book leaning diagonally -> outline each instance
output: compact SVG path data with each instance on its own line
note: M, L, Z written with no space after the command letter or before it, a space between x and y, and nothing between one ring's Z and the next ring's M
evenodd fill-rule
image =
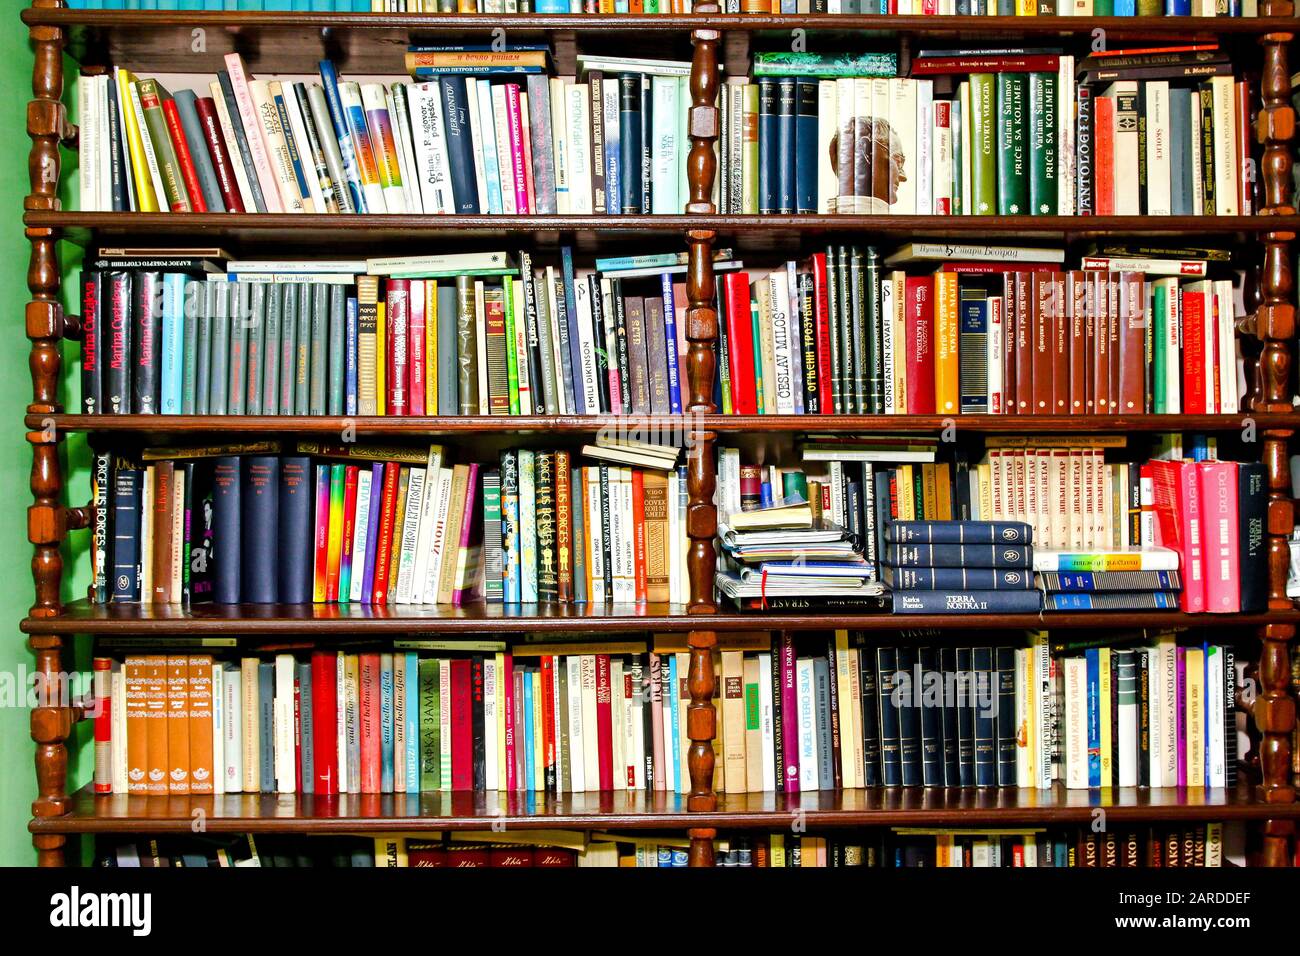
M259 118L249 86L249 81L241 56L237 53L226 54L225 62L234 91L239 113L238 121L243 125L259 183L268 213L279 213L284 211L280 198L280 191L276 175L272 165L265 130ZM236 121L236 117L231 117L232 122Z

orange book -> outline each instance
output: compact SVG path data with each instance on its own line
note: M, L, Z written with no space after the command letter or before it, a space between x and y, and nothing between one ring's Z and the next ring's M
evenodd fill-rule
M214 792L213 714L212 685L213 660L211 655L189 655L188 660L188 727L189 739L188 748L190 767L190 792L194 794L210 794Z
M145 699L146 735L146 792L150 795L166 795L168 791L168 727L167 658L163 655L149 655L144 659L143 678Z
M644 475L641 469L631 469L632 503L634 538L635 596L636 602L645 602L647 589L647 562Z
M188 795L190 791L189 714L189 678L188 657L183 654L172 654L166 658L166 717L167 791L172 794Z
M935 297L934 322L936 347L935 364L935 390L936 412L941 415L957 415L960 410L958 310L958 275L954 273L935 273L934 278Z
M173 523L172 506L174 483L174 463L168 460L156 462L153 471L152 515L151 520L153 531L152 554L146 557L152 564L152 595L146 599L158 603L170 603L174 600L171 590L173 555Z
M646 600L651 603L667 603L670 598L670 558L668 536L668 481L664 473L646 472L643 477L644 495L644 521Z
M124 665L126 707L127 779L129 793L142 794L147 792L148 734L145 673L147 665L145 657L133 656L126 658Z

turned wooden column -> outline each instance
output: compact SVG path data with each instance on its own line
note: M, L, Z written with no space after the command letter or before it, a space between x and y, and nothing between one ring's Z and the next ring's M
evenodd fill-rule
M686 410L689 417L714 413L713 396L717 318L712 255L714 232L694 229L687 234L688 249L686 337L689 343L686 361L689 396ZM697 29L693 33L694 55L690 80L691 100L688 123L691 146L688 158L689 200L684 211L689 215L710 215L716 211L711 200L716 172L715 146L720 124L717 106L719 31ZM715 483L716 479L715 432L694 427L692 421L688 435L688 498L687 532L689 537L687 564L690 586L689 614L713 614L714 540L716 530ZM713 699L716 678L712 659L717 637L712 630L694 630L687 636L690 649L688 732L691 743L688 758L691 788L687 804L690 811L708 812L716 809L717 799L712 786L715 760L713 749L717 720ZM715 830L700 828L691 830L690 865L712 866ZM703 14L719 12L715 4L696 4L694 11Z
M29 158L30 193L23 204L26 211L59 210L60 144L76 137L62 102L64 33L59 28L34 26L29 29L34 52L33 97L27 109L27 129L32 142ZM60 550L69 519L64 508L58 432L50 425L26 434L34 452L30 481L33 502L28 513L28 537L34 548L32 567L35 589L31 617L53 617L61 611L62 560ZM25 232L32 247L27 282L32 297L26 308L25 325L31 348L29 361L33 392L28 414L48 416L59 411L60 350L65 320L58 298L61 278L57 252L57 230L29 228ZM75 718L61 684L63 641L60 636L33 636L28 643L35 656L35 670L46 692L31 713L31 735L36 744L35 760L39 795L31 809L36 818L60 815L67 811L67 741ZM62 865L65 837L46 834L33 836L40 866ZM34 0L33 7L63 7L62 0Z
M1291 352L1296 331L1295 287L1292 261L1293 232L1271 231L1263 235L1263 267L1260 278L1255 330L1260 343L1253 410L1259 412L1291 411ZM1270 803L1291 803L1296 797L1290 780L1290 737L1295 724L1295 702L1288 693L1290 673L1288 643L1296 637L1293 624L1270 624L1262 627L1258 695L1253 706L1253 718L1260 735L1258 799ZM1256 123L1256 136L1264 148L1262 160L1263 216L1295 215L1289 202L1296 117L1291 104L1287 48L1295 34L1279 33L1263 35L1262 104ZM1295 507L1290 495L1288 445L1294 431L1282 429L1264 429L1262 459L1266 466L1269 497L1266 528L1269 569L1269 608L1283 610L1294 606L1284 593L1289 567L1289 542L1295 523ZM1290 820L1269 819L1263 827L1263 862L1271 866L1288 865L1288 840L1295 830ZM1261 3L1262 15L1292 15L1292 3Z

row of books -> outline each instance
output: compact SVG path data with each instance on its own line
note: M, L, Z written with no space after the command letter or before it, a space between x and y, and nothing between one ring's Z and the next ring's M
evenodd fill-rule
M817 0L727 0L726 13L767 14L827 13L836 14L1033 16L1040 15L1113 16L1257 16L1257 0L1234 0L1225 6L1205 0L1067 0L1035 3L1014 0ZM589 13L679 14L692 12L689 0L502 0L66 0L71 9L206 10L423 13Z
M1262 463L1225 461L1209 455L1184 460L1181 449L1149 460L1106 461L1106 449L1122 447L1122 439L1016 438L989 435L983 460L934 461L933 449L900 447L887 441L805 444L803 469L744 463L738 448L719 450L718 506L723 562L716 579L722 593L746 609L882 608L880 581L894 590L894 611L953 610L953 598L977 596L982 610L1038 610L1019 605L1044 591L1049 609L1074 610L1177 606L1188 612L1257 612L1266 605L1265 484ZM897 591L915 592L916 602L899 603Z
M98 256L82 274L82 410L87 414L309 415L387 415L680 414L683 408L681 374L685 349L685 254L596 259L595 269L575 269L571 249L564 246L559 263L534 270L530 253L489 252L348 261L224 261L192 256Z
M1208 260L1181 261L1085 255L1079 270L1061 271L1062 251L970 246L970 253L1005 254L1002 263L982 255L967 261L950 258L929 275L914 273L938 255L962 255L951 247L914 243L882 261L877 248L836 245L768 272L742 270L722 274L719 283L719 387L723 412L741 414L1136 414L1151 413L1236 414L1243 388L1235 329L1236 306L1232 279L1184 279L1161 272L1208 271Z
M242 793L375 794L472 791L566 794L600 791L690 792L687 726L689 654L683 639L656 639L649 654L645 640L604 644L405 640L372 650L225 656L181 651L143 655L127 651L95 658L95 792L167 795Z
M722 213L952 215L1249 215L1254 207L1249 92L1245 81L1234 81L1228 55L1216 49L1113 51L1081 60L1076 81L1075 59L1057 49L1016 48L1009 51L922 50L912 62L911 77L894 77L893 63L865 56L852 60L853 76L828 57L826 66L783 67L763 72L800 75L762 75L757 54L754 79L732 78L723 86L719 207Z
M686 603L686 470L667 458L618 444L587 445L582 455L605 463L584 466L570 451L507 450L490 466L454 463L442 445L422 449L300 443L297 454L274 455L275 442L240 447L146 450L140 462L101 453L95 461L93 595L99 603L357 603L365 605L465 605L478 602Z
M979 867L1131 867L1221 867L1225 865L1225 827L1220 821L1179 827L1165 823L1148 827L1108 827L1101 833L1085 828L934 829L897 827L882 833L819 836L779 833L725 836L715 843L715 865L725 867Z
M238 52L229 54L217 79L185 78L173 94L156 78L139 78L125 69L79 78L80 200L83 211L480 214L582 213L680 213L686 201L686 132L689 62L579 56L583 77L547 77L548 47L535 45L498 51L471 47L410 48L406 65L417 81L359 83L341 80L330 60L320 62L320 83L250 77Z

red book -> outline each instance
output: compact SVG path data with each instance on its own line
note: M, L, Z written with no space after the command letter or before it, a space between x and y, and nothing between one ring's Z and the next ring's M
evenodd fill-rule
M936 413L933 299L933 278L908 276L906 280L906 380L908 414L932 414Z
M295 779L295 793L303 793L302 762L302 737L301 698L302 690L300 680L297 675L295 666L293 709L294 711L294 730L293 734L295 755L294 763Z
M576 851L562 848L546 847L536 847L533 852L534 856L533 867L576 867Z
M360 746L360 788L362 793L381 793L382 753L382 734L380 658L379 653L361 653L358 658L359 678L358 694L361 741Z
M313 752L314 792L318 795L336 795L339 791L337 742L337 655L330 651L314 651L311 658L313 714Z
M733 413L741 415L756 415L757 411L753 331L751 322L749 280L745 271L727 273L724 278L729 369Z
M471 685L471 662L467 659L452 659L451 664L451 733L452 789L458 791L467 791L473 789L473 747Z
M544 754L544 784L548 792L558 791L557 782L556 712L554 690L554 656L544 655L540 659L541 675L543 750Z
M814 304L819 413L831 415L834 411L834 397L832 391L832 369L828 284L825 253L817 253L812 256L812 270L814 286Z
M437 868L448 866L446 848L440 844L423 840L407 840L407 853L408 867Z
M1206 610L1215 613L1234 613L1242 610L1238 574L1240 555L1239 551L1238 502L1238 464L1231 461L1201 461L1196 466L1200 483L1201 501L1205 512L1203 524L1206 535L1205 548Z
M317 464L316 469L316 497L313 578L313 594L315 603L325 603L327 592L328 549L330 511L330 466Z
M1202 414L1208 412L1206 378L1208 357L1204 338L1206 297L1204 293L1182 290L1183 383L1183 411L1188 414Z
M94 691L96 710L94 721L95 764L94 789L96 793L112 793L111 718L111 677L112 659L104 657L97 657L93 659Z
M410 280L390 278L386 280L385 317L385 331L387 343L386 368L386 406L388 415L403 416L408 414L408 371L409 367L408 344L408 334L410 306Z
M396 462L385 462L380 516L373 574L372 604L387 604L389 569L394 536L394 527L397 503L397 495L400 472L400 465Z
M967 56L917 57L911 61L910 75L914 77L953 74L1010 72L1014 73L1037 72L1056 72L1059 67L1059 56L1055 54L1029 54L983 55L976 54ZM923 0L924 6L932 6L930 0ZM923 13L930 14L932 10L926 9Z
M612 721L610 660L608 654L599 654L595 656L596 666L596 723L599 764L599 790L610 791L613 787Z
M415 280L410 289L408 335L407 342L409 357L409 393L408 398L409 414L413 416L422 416L426 414L425 392L427 375L425 358L426 316L425 304L426 284L423 280Z
M646 534L644 496L644 473L639 469L632 469L632 496L634 531L635 601L645 603L647 590L646 545Z
M183 180L190 197L191 211L200 213L208 211L206 205L193 161L185 135L178 110L172 98L162 98L161 106L173 147L175 151Z
M1094 116L1093 165L1095 180L1094 204L1096 216L1115 215L1114 126L1114 99L1104 96L1096 96L1093 101Z
M241 213L246 212L233 169L233 165L224 139L214 101L211 97L201 97L196 100L196 108L204 135L208 151L227 212Z
M504 845L489 847L488 852L488 866L492 868L530 868L534 866L534 852L532 848L527 846L513 846Z
M506 790L512 793L517 787L516 773L515 719L514 704L514 679L512 654L504 653L502 673L497 676L498 683L504 690L505 738L505 754L506 764L504 769Z
M1152 480L1152 507L1155 517L1155 545L1179 551L1183 589L1180 596L1180 607L1187 612L1205 611L1205 580L1201 499L1195 463L1178 461L1152 461L1150 465Z

